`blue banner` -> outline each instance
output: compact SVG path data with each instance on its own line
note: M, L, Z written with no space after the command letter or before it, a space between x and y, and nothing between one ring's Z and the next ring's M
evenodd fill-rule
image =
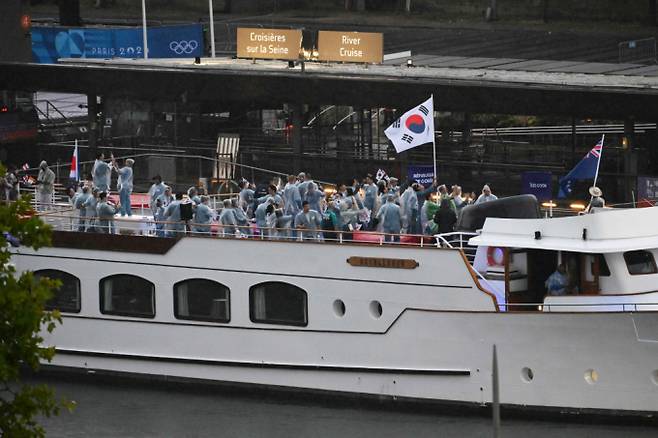
M522 194L534 194L539 201L552 200L552 172L524 172L522 175Z
M119 28L115 29L46 27L33 26L32 31L32 50L34 62L43 63L56 63L58 58L144 58L142 28ZM147 29L149 53L149 58L190 58L203 56L203 33L201 24L153 27Z
M649 176L637 176L637 185L638 199L658 199L658 178Z
M411 181L416 181L421 184L427 187L428 185L432 183L435 177L434 174L434 167L425 165L409 165L408 168L408 179Z

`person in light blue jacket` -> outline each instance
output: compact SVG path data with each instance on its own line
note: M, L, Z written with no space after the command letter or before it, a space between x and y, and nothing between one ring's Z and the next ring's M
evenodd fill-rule
M310 205L308 201L304 201L302 205L303 209L295 218L295 226L298 230L304 240L318 240L318 232L321 228L322 222L322 216L318 211L310 209Z
M98 227L100 232L108 234L114 234L114 217L119 209L115 206L108 203L107 196L107 192L102 192L99 196L99 200L97 205Z
M149 194L150 201L149 205L154 215L157 209L156 204L156 200L160 198L164 194L167 187L162 180L161 175L157 175L152 178L153 183L149 190L148 194ZM162 207L166 207L161 204Z
M90 190L88 186L82 186L82 193L77 196L73 205L75 209L79 210L79 218L78 231L83 233L86 229L87 225L87 210L85 207L85 203L92 197Z
M183 197L182 193L177 193L175 200L170 203L165 209L164 215L164 219L168 222L165 227L167 237L175 237L179 234L183 234L185 231L185 223L181 219L181 211L180 207Z
M237 229L237 221L235 213L233 209L232 204L230 199L225 199L223 202L223 208L220 214L219 222L222 226L223 230L223 234L227 237L234 237Z
M118 169L118 179L117 184L119 195L120 213L122 217L126 215L128 216L132 216L130 195L132 194L133 188L133 168L134 160L129 158L125 160L124 167Z
M210 234L212 221L216 213L209 207L209 197L204 195L200 197L201 203L196 206L194 218L194 231L197 233Z
M310 209L317 212L321 212L320 202L325 196L324 194L313 181L307 185L307 190L305 196L306 200L309 204Z
M390 193L387 197L387 202L378 211L377 217L382 224L383 233L392 234L392 236L385 236L385 241L392 241L399 242L399 235L402 225L402 221L400 207L395 202L395 195Z
M285 204L284 215L291 215L294 217L302 208L302 199L300 194L299 189L296 183L296 179L294 175L290 175L288 178L288 182L284 188L283 193L283 198Z
M86 222L86 226L85 231L90 232L97 232L96 224L97 220L97 206L98 202L99 190L94 188L91 195L84 201L83 206L85 210Z
M93 185L101 192L105 192L109 191L110 186L111 172L111 168L109 164L104 161L104 155L101 151L100 153L98 153L94 164L92 169L92 173Z

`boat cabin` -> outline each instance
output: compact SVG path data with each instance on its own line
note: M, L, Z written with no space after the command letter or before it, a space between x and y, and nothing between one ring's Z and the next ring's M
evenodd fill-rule
M473 265L489 288L494 289L499 302L504 302L508 311L571 311L594 310L589 307L608 305L604 310L613 311L635 310L638 305L644 307L658 303L658 268L655 261L658 254L658 234L654 225L658 219L658 209L599 209L589 214L564 218L522 219L488 218L480 234L468 242L478 248ZM546 281L561 264L566 278L564 289L558 294L548 294Z

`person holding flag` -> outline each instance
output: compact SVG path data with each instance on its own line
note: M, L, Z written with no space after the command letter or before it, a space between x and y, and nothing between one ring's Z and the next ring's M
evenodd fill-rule
M400 153L409 149L428 143L432 143L433 147L433 159L434 173L433 178L437 178L436 165L436 152L434 122L434 118L433 95L424 102L406 112L385 130L385 134L392 143L397 152Z
M593 187L596 187L598 176L600 162L605 135L602 135L601 139L571 171L565 176L559 180L559 189L558 198L564 198L570 195L573 190L573 185L575 181L592 179L594 180Z

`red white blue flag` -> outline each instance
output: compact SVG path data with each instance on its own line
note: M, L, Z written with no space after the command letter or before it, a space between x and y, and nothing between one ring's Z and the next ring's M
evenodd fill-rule
M71 164L69 176L69 179L78 181L79 179L78 162L78 150L77 139L76 142L74 152L71 160Z
M385 130L385 134L391 141L397 152L399 153L417 146L428 143L434 144L434 118L433 97L430 97L428 100L406 112L397 120Z

